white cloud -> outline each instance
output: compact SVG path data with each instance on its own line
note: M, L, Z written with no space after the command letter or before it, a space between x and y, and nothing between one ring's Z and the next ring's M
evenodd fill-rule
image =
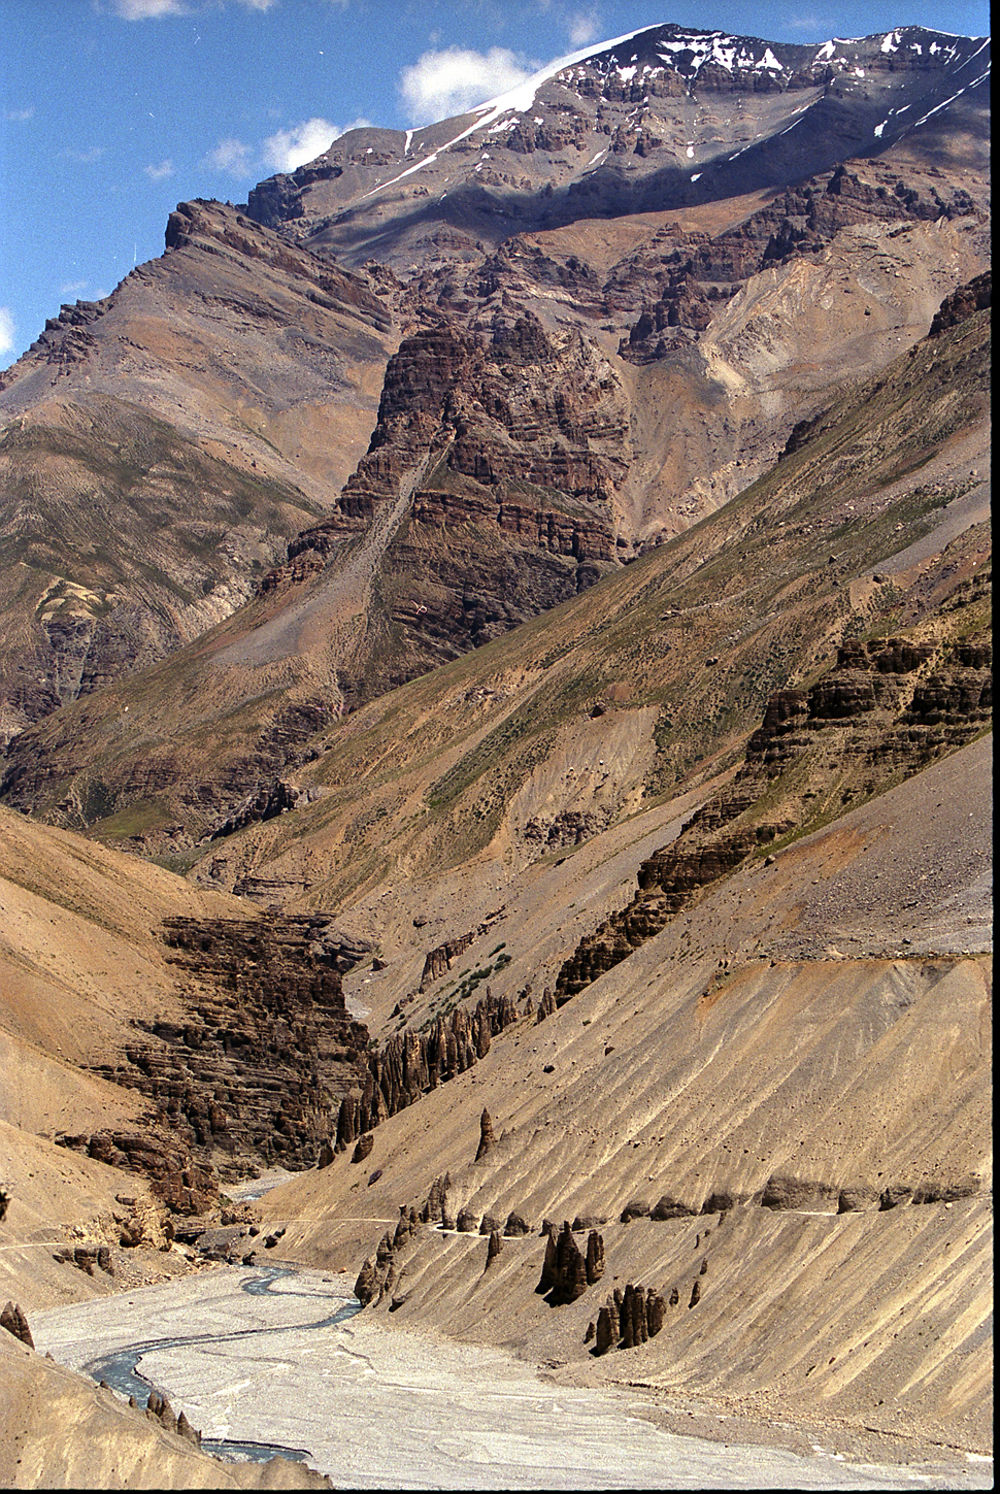
M246 177L252 175L254 155L251 147L234 138L230 137L221 141L204 159L204 165L235 177Z
M580 11L570 16L568 24L568 31L570 42L574 48L582 47L599 38L602 27L601 21L595 9L586 12Z
M110 0L112 12L123 19L131 21L153 19L190 14L193 7L185 0ZM238 4L249 10L264 12L273 7L277 0L237 0Z
M166 158L160 162L147 164L144 169L145 173L154 181L170 177L174 174L175 169L173 163L170 159Z
M4 118L12 122L25 122L33 118L35 113L35 108L33 105L22 108L9 109L4 111Z
M188 12L181 0L111 0L114 13L123 19L131 21L158 18L175 15L182 15Z
M85 279L79 279L59 284L59 294L68 302L70 298L74 300L83 299L94 302L106 299L110 292L104 289L98 288L91 289L91 282Z
M362 116L343 127L319 116L277 132L266 139L259 149L232 137L223 140L202 159L205 167L239 178L272 172L290 172L321 155L336 139L351 130L369 127L372 122ZM146 166L149 176L158 177L173 173L172 163L165 161L158 166Z
M105 148L100 146L92 146L84 149L64 148L59 153L61 158L70 160L80 164L95 164L105 153Z
M15 342L15 330L14 321L10 310L6 307L0 306L0 356L6 356L14 350Z
M315 117L286 130L279 131L265 140L263 151L264 164L274 170L288 173L314 159L328 149L333 141L349 130L368 126L371 122L361 117L343 128L321 117Z
M539 65L524 61L508 48L494 47L485 54L455 46L441 50L425 52L416 63L402 70L399 87L411 123L416 125L429 123L463 113L490 98L505 92L527 81Z

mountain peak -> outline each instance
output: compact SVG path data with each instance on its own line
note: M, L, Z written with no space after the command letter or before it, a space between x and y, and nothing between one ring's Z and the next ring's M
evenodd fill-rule
M880 157L898 145L938 165L960 133L967 141L958 153L968 162L970 146L986 168L989 133L984 101L989 77L989 41L907 26L865 37L799 44L665 24L636 30L557 59L518 86L454 118L407 132L368 128L341 136L316 162L263 182L249 194L248 215L357 265L374 256L404 270L414 263L415 237L422 243L445 224L465 236L457 250L464 257L476 243L494 245L511 234L595 218L669 209L787 187L850 160Z

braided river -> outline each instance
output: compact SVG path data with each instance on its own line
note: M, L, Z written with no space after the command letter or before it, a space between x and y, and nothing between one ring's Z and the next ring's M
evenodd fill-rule
M649 1402L624 1389L578 1388L557 1383L501 1351L453 1341L360 1313L347 1276L280 1265L212 1268L189 1277L32 1315L36 1348L143 1404L152 1387L203 1433L205 1449L234 1460L263 1459L277 1453L309 1462L340 1488L441 1489L944 1489L992 1487L990 1464L855 1464L819 1446L806 1456L776 1447L679 1435L656 1424Z

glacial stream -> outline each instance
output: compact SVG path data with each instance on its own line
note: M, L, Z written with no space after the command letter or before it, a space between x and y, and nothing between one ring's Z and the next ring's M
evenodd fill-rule
M975 1489L992 1487L990 1463L890 1466L854 1463L816 1444L804 1455L783 1448L681 1435L657 1425L654 1407L626 1389L572 1386L532 1369L499 1350L446 1339L360 1311L347 1276L279 1266L227 1267L32 1315L36 1348L144 1403L152 1386L204 1434L203 1447L234 1460L265 1459L277 1453L306 1460L340 1488L584 1490L639 1489ZM719 1434L738 1438L738 1424L724 1423Z
M267 1327L255 1327L222 1334L199 1334L150 1339L99 1355L79 1367L99 1383L103 1382L124 1396L133 1396L140 1407L145 1408L152 1388L165 1395L165 1391L138 1373L137 1364L142 1357L153 1352L197 1344L221 1344L231 1339L251 1337L259 1340L270 1331ZM266 1461L278 1454L297 1461L305 1461L310 1455L308 1449L286 1447L275 1443L203 1437L202 1449L227 1461ZM262 1267L238 1284L241 1292L257 1298L269 1294L277 1281L294 1274L288 1267ZM300 1324L300 1331L329 1327L346 1321L362 1308L357 1300L343 1304L335 1311L310 1324Z

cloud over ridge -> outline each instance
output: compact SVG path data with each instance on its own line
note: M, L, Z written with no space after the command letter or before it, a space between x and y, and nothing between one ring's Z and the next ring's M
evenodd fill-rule
M263 148L264 165L281 172L289 172L314 159L328 149L334 140L351 130L369 126L372 122L361 116L343 128L321 117L314 117L286 130L279 131L265 140Z
M427 51L401 72L399 89L410 120L414 125L427 124L466 112L490 98L508 91L527 81L537 69L538 64L521 58L507 47L492 47L486 54L453 45L445 49Z
M15 343L15 327L13 317L9 309L5 306L0 306L0 356L5 356L14 350Z

